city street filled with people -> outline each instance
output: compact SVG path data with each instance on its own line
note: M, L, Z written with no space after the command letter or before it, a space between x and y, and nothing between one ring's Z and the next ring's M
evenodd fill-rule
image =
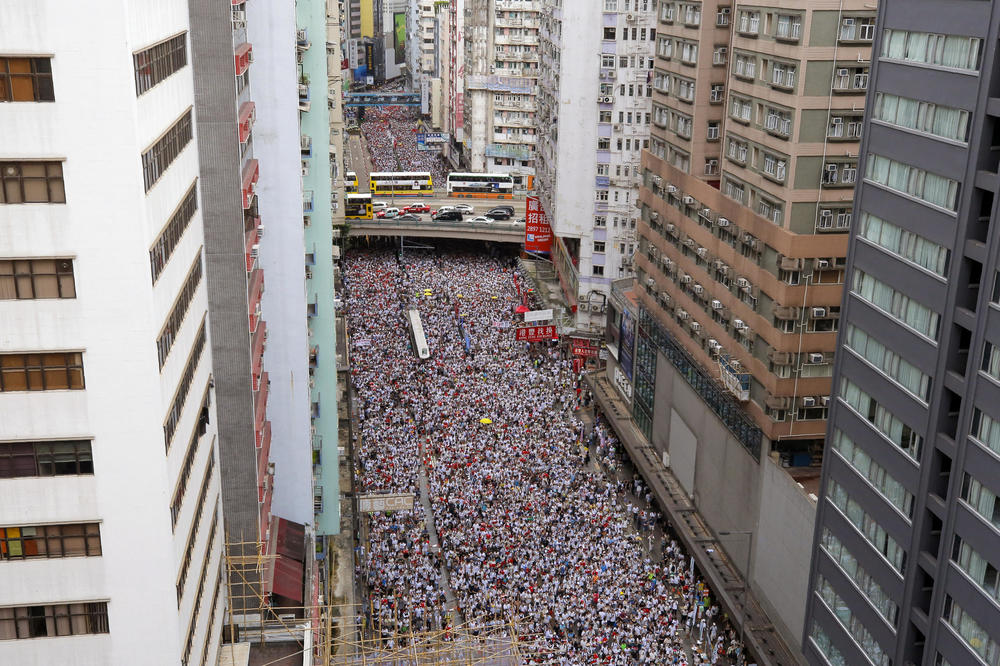
M582 377L557 342L525 343L514 340L518 306L537 307L513 257L468 253L370 250L349 252L343 265L353 390L358 419L354 442L357 493L414 493L414 510L365 516L357 573L366 597L363 621L368 635L392 650L416 632L441 631L447 641L453 631L517 639L519 659L532 664L738 664L742 659L740 641L640 477L634 476L612 431L593 407ZM432 357L422 361L413 353L406 311L418 309Z
M441 189L445 187L447 173L450 169L438 150L427 151L418 150L416 125L419 114L419 109L401 106L367 107L360 127L370 155L371 172L403 172L426 171L430 172L435 187ZM394 90L382 89L376 92L390 92Z

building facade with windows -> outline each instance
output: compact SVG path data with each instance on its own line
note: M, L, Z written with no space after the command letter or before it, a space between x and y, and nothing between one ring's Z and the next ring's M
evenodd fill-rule
M812 664L995 664L1000 662L1000 480L1000 237L996 234L998 161L994 150L1000 118L997 106L997 42L1000 14L992 3L887 0L880 4L846 277L827 443L817 517L804 640L806 656Z
M464 59L465 85L463 102L463 160L468 170L475 172L508 173L514 176L516 189L530 189L535 172L535 153L539 138L538 91L540 44L539 30L543 0L466 0L464 18Z
M549 3L544 6L541 34L543 72L540 81L538 127L552 128L539 136L536 189L554 232L552 256L567 304L574 314L573 327L596 335L603 332L606 304L612 280L632 276L632 256L636 247L637 200L642 150L649 148L653 56L656 32L654 3L641 0L608 0L602 4Z
M198 154L192 28L187 2L134 2L128 15L110 2L78 6L43 1L6 7L0 31L0 328L0 564L5 585L0 593L0 652L5 663L95 664L146 661L151 653L170 663L216 663L225 597L222 552L224 537L220 495L223 462L218 455L217 383L213 381L213 328L208 317L210 256L203 237L206 198ZM94 15L100 15L99 38L81 26L94 26Z
M874 31L875 7L853 0L835 5L800 2L756 6L723 2L660 2L658 6L651 146L643 156L638 249L635 259L640 316L635 326L632 410L637 426L663 455L714 530L753 532L749 582L787 643L800 646L808 581L807 566L830 399L833 365L845 277L846 253ZM718 490L720 483L744 496L739 512L727 511ZM725 477L713 476L711 460L727 460ZM723 543L723 547L739 560L747 544Z

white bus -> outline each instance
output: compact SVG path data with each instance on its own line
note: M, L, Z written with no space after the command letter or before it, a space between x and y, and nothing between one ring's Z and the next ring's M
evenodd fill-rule
M418 310L414 309L409 309L408 314L411 342L418 359L424 360L430 358L430 351L426 340Z
M507 199L512 198L514 182L513 176L506 174L471 173L449 173L447 181L447 190L448 196L454 196L480 198L498 198Z

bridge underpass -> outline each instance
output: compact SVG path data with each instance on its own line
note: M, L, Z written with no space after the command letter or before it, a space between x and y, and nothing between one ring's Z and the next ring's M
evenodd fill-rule
M392 220L350 220L350 229L348 235L352 237L369 236L417 238L441 238L515 243L520 244L524 241L525 228L524 224L500 221L490 223L440 222L429 221L396 223Z
M348 93L344 95L344 105L348 107L381 106L415 106L419 107L421 103L419 93Z

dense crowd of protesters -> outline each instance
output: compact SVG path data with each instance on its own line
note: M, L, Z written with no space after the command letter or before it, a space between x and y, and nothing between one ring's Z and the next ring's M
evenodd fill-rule
M350 253L343 263L353 384L357 396L360 427L355 445L359 493L415 493L414 511L371 515L358 571L370 599L365 620L371 635L382 639L388 649L398 645L409 632L464 630L479 635L518 635L520 659L535 664L735 664L742 659L740 643L690 559L677 544L641 478L621 476L627 462L610 428L599 415L591 428L581 417L591 402L578 374L557 344L515 342L516 307L522 304L516 266L508 259L474 255L407 252L402 259L390 251ZM406 310L418 309L432 357L421 362L412 351ZM438 537L440 548L431 547L431 533Z

